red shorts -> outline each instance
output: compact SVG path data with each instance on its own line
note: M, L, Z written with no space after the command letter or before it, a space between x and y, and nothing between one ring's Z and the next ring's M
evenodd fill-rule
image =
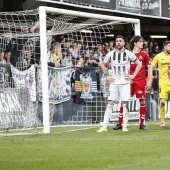
M135 95L136 93L136 98L141 99L146 99L146 80L140 79L142 80L134 81L132 82L131 87L131 97Z

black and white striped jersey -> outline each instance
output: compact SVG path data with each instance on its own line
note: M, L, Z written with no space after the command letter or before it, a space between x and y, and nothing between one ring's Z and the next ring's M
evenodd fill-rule
M116 52L116 50L110 51L106 56L104 60L104 63L106 63L110 61L111 62L112 72L113 77L115 80L114 84L127 84L131 82L126 80L123 78L131 73L129 73L130 69L130 63L131 61L135 62L137 59L137 57L130 51L126 49L121 53Z

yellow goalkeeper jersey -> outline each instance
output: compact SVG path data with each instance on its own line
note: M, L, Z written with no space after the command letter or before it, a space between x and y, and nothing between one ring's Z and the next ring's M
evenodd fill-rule
M160 53L156 55L151 63L152 68L153 67L158 66L159 74L159 84L170 84L170 80L168 76L168 68L170 68L170 54L166 54L163 52Z

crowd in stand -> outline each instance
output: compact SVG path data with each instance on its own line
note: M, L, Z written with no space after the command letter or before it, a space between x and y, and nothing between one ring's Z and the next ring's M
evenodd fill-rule
M111 41L105 42L97 41L93 39L82 35L69 37L65 37L65 35L59 35L61 36L52 37L52 41L50 45L49 49L47 53L48 66L53 67L70 66L74 68L75 67L98 67L97 62L102 62L104 58L108 52L114 49L114 40L109 40ZM1 54L0 61L4 63L10 63L16 67L17 67L16 62L13 62L15 54L12 54L19 50L18 56L19 54L17 62L21 59L23 54L22 50L24 50L22 45L21 47L17 45L17 50L13 48L15 48L15 44L10 31L7 31L4 35L4 37L0 39L1 40L0 45L1 43ZM151 60L153 59L155 55L161 52L161 49L158 43L151 40L144 42L144 46L143 50L147 52L149 55ZM40 64L40 46L39 48L40 43L38 43L37 48L36 55L29 54L29 57L33 60L30 64ZM125 48L130 49L129 43L127 42ZM23 39L21 43L25 43L26 40ZM36 41L35 45L40 41ZM152 85L156 87L156 84ZM30 31L32 31L31 28ZM23 60L20 61L23 62ZM36 28L36 23L35 26ZM26 58L25 56L23 57Z

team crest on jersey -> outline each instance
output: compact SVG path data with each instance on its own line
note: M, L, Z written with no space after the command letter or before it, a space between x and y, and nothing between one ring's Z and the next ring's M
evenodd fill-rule
M139 59L142 60L144 58L141 56L139 56Z
M124 56L123 59L126 60L129 58L126 56Z

